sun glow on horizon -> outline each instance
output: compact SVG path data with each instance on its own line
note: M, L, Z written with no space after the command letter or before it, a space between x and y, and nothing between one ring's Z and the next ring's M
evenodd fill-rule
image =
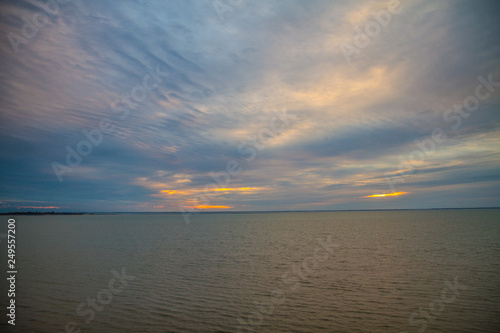
M191 208L198 209L228 209L233 208L232 206L216 205L198 205Z

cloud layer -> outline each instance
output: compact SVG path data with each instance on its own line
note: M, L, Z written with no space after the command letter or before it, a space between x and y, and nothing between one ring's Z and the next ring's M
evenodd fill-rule
M500 102L500 47L498 43L500 6L494 1L421 2L417 1L204 1L3 1L0 5L0 50L1 63L0 82L0 211L24 210L28 207L58 207L62 211L178 211L182 209L251 210L365 209L499 206L500 200ZM408 192L400 196L372 196L394 192ZM356 51L346 55L345 44Z

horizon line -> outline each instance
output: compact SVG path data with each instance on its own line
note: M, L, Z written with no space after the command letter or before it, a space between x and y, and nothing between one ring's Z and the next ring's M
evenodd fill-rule
M0 215L12 215L35 214L55 215L60 214L92 214L96 215L117 214L191 214L208 214L221 213L225 214L238 213L282 213L305 212L335 212L358 211L381 211L424 210L453 210L476 209L500 209L498 205L497 207L457 207L421 208L396 208L392 209L388 208L374 209L358 209L318 210L279 210L257 211L218 211L220 210L214 211L202 210L194 212L164 211L166 212L141 211L137 211L125 212L127 211L104 212L62 211L23 211L0 213Z

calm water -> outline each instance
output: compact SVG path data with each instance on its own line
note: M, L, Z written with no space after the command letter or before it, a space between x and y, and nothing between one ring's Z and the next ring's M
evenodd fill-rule
M304 213L209 214L193 216L188 226L178 214L159 215L41 216L17 216L17 256L18 276L16 298L17 305L16 330L6 324L4 309L0 331L37 332L64 332L68 322L85 332L425 332L500 332L500 210L442 210L436 211L324 212ZM2 271L5 277L6 242L2 237ZM2 283L2 309L6 303L6 284Z

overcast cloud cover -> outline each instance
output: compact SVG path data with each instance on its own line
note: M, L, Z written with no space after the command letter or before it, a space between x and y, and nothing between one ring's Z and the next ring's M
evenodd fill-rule
M500 82L500 3L496 1L401 1L398 10L364 48L346 58L341 45L355 46L356 27L363 31L368 22L376 22L372 12L387 10L389 1L203 1L89 0L61 1L55 14L45 15L43 1L0 1L0 211L36 210L81 211L170 211L207 209L240 211L271 210L474 207L500 206L500 84L478 87L483 81ZM87 140L82 131L95 130L111 121L113 128L76 167L67 166L67 147L76 152L78 143ZM484 97L475 111L446 111L478 92ZM221 175L228 163L242 171L229 177ZM408 192L399 196L365 198L369 195ZM416 144L427 139L427 154ZM443 140L429 144L433 132ZM141 84L152 88L144 96Z

